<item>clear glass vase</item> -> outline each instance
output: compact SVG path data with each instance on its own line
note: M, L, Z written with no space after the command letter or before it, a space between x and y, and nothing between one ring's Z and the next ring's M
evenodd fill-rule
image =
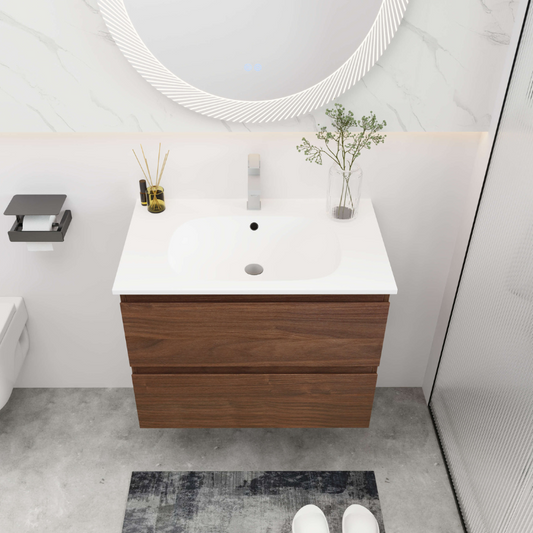
M362 170L357 163L354 163L351 170L343 170L337 165L333 165L330 169L329 174L327 200L327 211L329 216L334 219L340 221L347 221L355 219L358 213L359 204L362 180Z

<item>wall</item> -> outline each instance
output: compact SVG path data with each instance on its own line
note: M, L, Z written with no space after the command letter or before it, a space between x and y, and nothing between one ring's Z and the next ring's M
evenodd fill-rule
M24 387L106 387L131 385L118 301L110 292L133 206L138 199L139 170L130 149L140 142L154 155L158 141L171 150L164 183L168 196L226 198L241 198L245 203L247 153L260 152L262 159L262 181L264 197L324 197L328 166L309 165L295 149L302 133L264 134L203 134L40 134L0 135L0 209L17 193L67 193L67 206L74 215L65 243L57 244L54 253L29 253L22 243L10 243L6 234L13 221L11 217L0 217L0 295L23 295L29 310L30 353L17 385ZM382 386L421 386L463 204L463 196L482 133L444 134L392 133L385 144L363 155L360 161L365 173L363 195L372 197L400 293L391 298L391 308L378 384Z
M0 132L37 132L234 131L314 131L318 123L326 124L323 109L297 119L265 125L228 123L200 116L175 104L150 86L129 64L112 41L94 0L3 0L0 12ZM390 131L484 131L488 129L492 107L513 23L516 0L410 0L406 15L390 46L374 68L358 83L339 99L358 115L373 111L388 122Z
M324 197L326 169L307 164L294 148L305 131L316 131L317 123L327 124L323 109L294 120L271 124L235 124L206 118L178 106L147 84L128 63L112 41L97 8L96 0L4 0L0 9L0 132L25 132L17 135L0 135L0 207L7 204L13 194L66 192L74 219L66 241L52 254L30 254L23 245L10 243L5 233L13 221L0 217L0 295L23 295L29 307L32 348L17 386L131 386L117 299L110 292L134 201L138 200L137 181L139 172L130 149L140 141L154 149L160 139L172 150L165 185L170 196L207 197L245 197L245 156L252 151L262 154L264 197ZM361 161L365 171L364 195L372 197L400 291L391 301L391 308L378 384L382 386L421 386L463 204L481 133L438 133L434 132L481 132L487 130L517 6L514 0L410 0L406 16L395 38L376 66L357 84L338 100L360 115L372 110L387 123L391 133L385 146L365 154Z

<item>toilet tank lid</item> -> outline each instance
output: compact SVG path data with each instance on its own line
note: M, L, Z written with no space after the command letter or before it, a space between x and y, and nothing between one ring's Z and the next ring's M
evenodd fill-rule
M4 301L0 298L0 343L1 343L8 329L11 322L16 311L16 304L12 301Z

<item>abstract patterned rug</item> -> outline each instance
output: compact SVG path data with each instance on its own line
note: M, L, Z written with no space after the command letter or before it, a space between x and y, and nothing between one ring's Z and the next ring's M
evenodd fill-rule
M291 533L293 515L303 506L310 503L315 504L323 510L328 520L331 533L340 533L342 529L342 516L346 508L353 503L359 503L373 512L379 523L381 533L385 533L375 477L373 471L321 471L209 472L193 471L189 472L133 472L129 492L123 528L123 533Z

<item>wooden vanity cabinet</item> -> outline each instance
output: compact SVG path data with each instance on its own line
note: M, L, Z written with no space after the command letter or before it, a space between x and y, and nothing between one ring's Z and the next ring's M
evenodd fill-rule
M213 427L368 427L370 418L389 305L387 295L219 296L177 296L123 295L120 301L140 426L146 428Z

